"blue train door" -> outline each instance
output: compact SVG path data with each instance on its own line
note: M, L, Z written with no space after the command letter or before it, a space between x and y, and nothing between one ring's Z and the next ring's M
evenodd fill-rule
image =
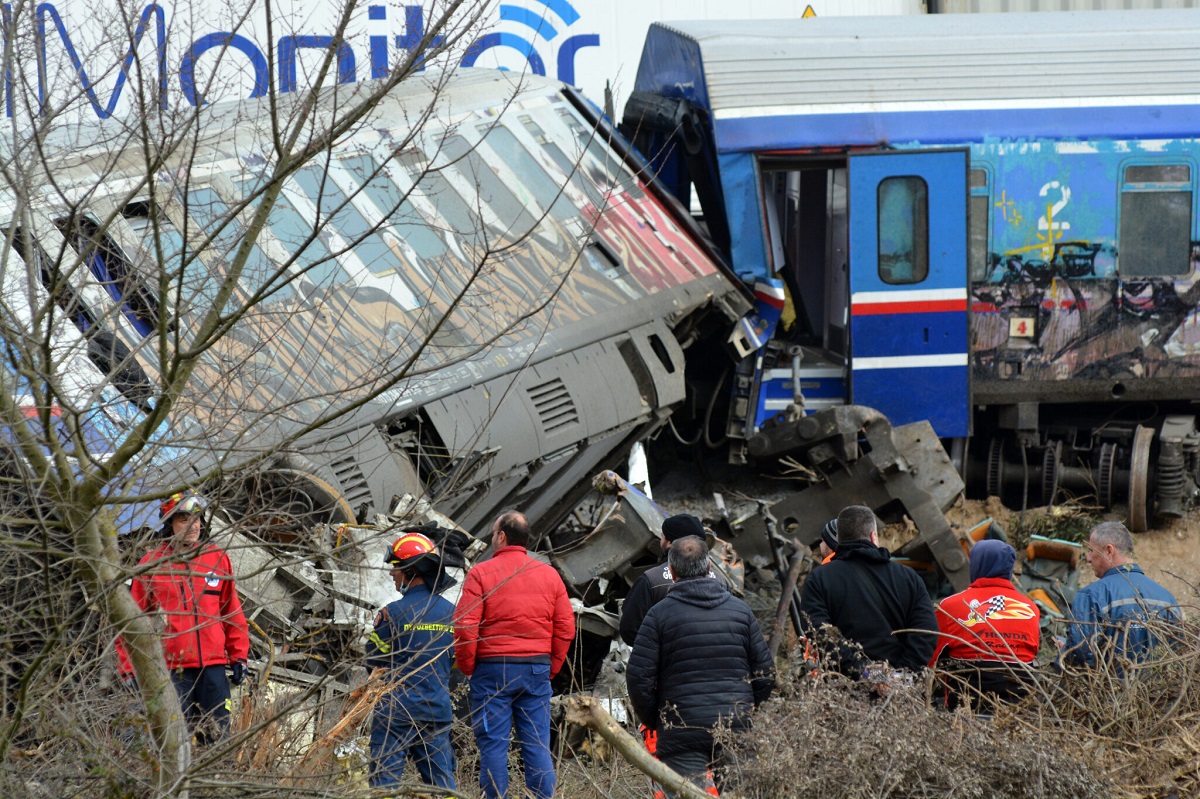
M895 426L927 418L940 438L965 436L969 433L967 279L967 150L944 150L931 152L892 152L856 155L849 158L849 230L851 361L851 402L872 407L886 414Z

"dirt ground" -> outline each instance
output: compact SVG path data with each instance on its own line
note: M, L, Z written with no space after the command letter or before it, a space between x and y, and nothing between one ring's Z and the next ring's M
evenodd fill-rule
M1136 558L1146 574L1171 591L1182 604L1200 608L1200 513L1193 509L1182 519L1157 519L1155 529L1134 536ZM1021 513L1004 507L996 497L984 501L964 500L946 515L952 524L972 526L975 522L991 517L1009 531L1016 531L1035 523L1036 518L1078 516L1106 521L1127 521L1127 513L1125 507L1117 506L1110 513L1068 505L1036 508L1026 511L1024 523ZM1082 564L1080 584L1085 585L1094 579L1090 569Z

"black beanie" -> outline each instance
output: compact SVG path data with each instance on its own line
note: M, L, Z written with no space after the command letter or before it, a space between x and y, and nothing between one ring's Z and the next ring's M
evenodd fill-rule
M662 524L662 532L665 539L669 542L673 542L687 536L705 537L705 532L703 524L697 517L689 514L678 514L666 518Z

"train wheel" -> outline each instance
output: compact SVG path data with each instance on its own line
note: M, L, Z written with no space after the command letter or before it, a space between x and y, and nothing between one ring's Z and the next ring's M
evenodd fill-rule
M353 511L337 489L324 479L306 471L289 468L276 468L248 475L230 488L232 495L227 505L228 515L239 520L239 524L252 529L261 537L285 543L293 541L307 529L318 524L353 523L355 519Z
M1129 501L1129 530L1135 533L1145 532L1149 527L1149 490L1150 452L1154 434L1154 429L1139 425L1135 432L1132 449L1130 468Z

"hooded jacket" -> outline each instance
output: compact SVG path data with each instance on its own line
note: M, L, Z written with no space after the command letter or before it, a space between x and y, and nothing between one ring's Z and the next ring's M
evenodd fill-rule
M1022 662L1029 663L1035 659L1040 645L1040 613L1034 601L1020 593L1010 580L1016 555L1012 547L1002 541L986 540L976 543L971 551L970 570L971 584L966 590L946 598L938 605L937 614L939 634L938 646L931 660L930 666L944 655L957 660Z
M171 541L160 544L140 559L138 576L133 579L131 593L134 600L145 611L159 611L163 618L163 648L168 669L197 668L247 661L249 653L248 627L236 589L228 555L214 544L201 542L188 552L177 554ZM133 671L122 642L118 641L118 650L123 674Z
M810 573L802 589L801 606L806 635L829 657L841 673L854 677L859 676L868 661L887 661L892 667L919 670L927 664L935 648L937 624L932 603L922 581L915 571L891 560L888 550L875 546L868 540L840 542L835 558ZM820 628L827 624L836 627L842 637L861 646L861 651L845 643L834 645ZM898 630L913 630L929 632L894 632Z
M629 697L640 722L658 731L658 757L687 752L712 752L713 744L711 729L722 720L729 719L735 731L749 727L748 712L768 698L774 686L772 658L754 614L742 600L732 596L720 580L697 578L677 582L668 595L649 610L632 651L626 674Z

